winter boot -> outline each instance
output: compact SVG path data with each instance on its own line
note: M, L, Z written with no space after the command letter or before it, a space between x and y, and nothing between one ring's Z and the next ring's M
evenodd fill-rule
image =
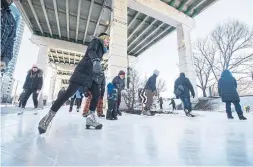
M69 110L69 112L72 112L72 107L70 107Z
M38 129L40 134L41 134L45 133L49 125L56 113L57 112L53 112L51 109L41 120L39 123Z
M241 120L247 120L247 118L242 115L240 115L239 118Z
M103 114L98 114L98 117L105 117L105 115Z
M229 115L227 112L227 118L230 119L234 119L234 118L231 113Z
M78 107L77 112L79 112L79 108Z
M98 117L93 113L89 115L86 119L86 128L89 129L90 127L91 126L95 128L96 129L102 129L102 125L100 122L99 124Z
M84 117L88 117L86 116L90 115L90 111L86 112L88 113L83 113L82 116Z

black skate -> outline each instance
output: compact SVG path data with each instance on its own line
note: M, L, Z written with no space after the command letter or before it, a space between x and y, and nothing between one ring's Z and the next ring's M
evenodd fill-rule
M238 119L243 120L247 120L247 118L242 115L238 117L240 118Z

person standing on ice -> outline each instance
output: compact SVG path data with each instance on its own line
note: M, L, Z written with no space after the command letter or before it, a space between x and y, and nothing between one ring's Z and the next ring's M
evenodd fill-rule
M193 99L195 97L195 93L192 85L190 81L186 76L185 78L185 73L180 73L180 77L175 81L174 88L174 94L175 94L177 99L180 98L184 106L184 111L187 117L188 116L193 117L195 116L191 114L192 109L192 105L190 99L190 98L192 95ZM190 91L191 92L191 96L190 95Z
M176 104L173 98L172 97L171 102L169 105L172 105L172 111L176 110Z
M23 109L26 107L26 104L31 94L33 94L32 95L34 106L35 111L34 114L37 114L38 100L38 96L43 85L43 71L40 69L39 69L37 65L33 65L32 67L33 68L28 71L25 82L23 86L24 92L23 90L22 100L21 104L22 108ZM17 115L21 115L23 114L23 110L22 111L17 113L19 114Z
M156 94L156 80L159 74L159 71L158 70L154 70L153 75L150 77L149 78L144 88L147 98L147 102L145 107L144 110L143 114L145 115L152 116L155 114L153 113L151 113L151 107L153 104L153 96L157 95Z
M115 76L112 82L114 85L118 90L118 94L117 107L117 112L120 117L123 114L119 111L119 107L121 102L121 94L123 89L124 91L125 87L125 72L122 70L121 69L116 77Z
M94 75L99 75L102 69L101 62L104 54L107 53L107 49L109 45L109 40L110 40L109 36L105 33L101 33L98 37L94 37L91 41L88 47L84 56L76 67L70 79L70 83L66 91L63 95L56 99L49 112L43 117L39 123L38 129L40 134L45 133L50 123L57 112L60 108L76 91L80 86L86 87L91 91L92 97L97 100L93 100L90 106L90 112L89 110L90 115L86 119L86 128L89 128L91 126L97 129L102 129L102 124L98 122L98 118L95 114L95 111L98 101L97 101L100 95L99 86L94 80Z
M79 89L71 96L70 105L69 112L72 112L73 107L74 103L74 100L76 102L76 106L77 106L76 110L78 113L81 106L81 103L82 91L80 86Z
M243 116L243 112L240 103L240 99L237 90L237 82L235 78L234 78L229 70L224 70L221 75L221 77L218 82L218 91L220 96L222 100L226 105L226 111L228 120L229 119L233 119L232 113L231 110L231 103L233 103L236 111L240 120L245 120L247 119Z

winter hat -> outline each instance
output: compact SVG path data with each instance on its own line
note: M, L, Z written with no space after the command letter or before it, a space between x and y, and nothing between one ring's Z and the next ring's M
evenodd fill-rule
M106 33L102 33L97 37L106 36L110 36Z
M118 74L119 75L125 75L125 72L122 70L120 70Z
M159 75L159 71L158 70L154 70L153 75L154 73L157 77Z
M185 73L180 73L180 77L185 77Z
M38 67L35 63L34 65L33 63L32 68L38 68Z

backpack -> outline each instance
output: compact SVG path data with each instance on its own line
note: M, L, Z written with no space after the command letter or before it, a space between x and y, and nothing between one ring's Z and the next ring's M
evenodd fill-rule
M179 96L183 94L184 93L184 89L183 85L179 85L175 91L176 92L174 92L176 96Z

